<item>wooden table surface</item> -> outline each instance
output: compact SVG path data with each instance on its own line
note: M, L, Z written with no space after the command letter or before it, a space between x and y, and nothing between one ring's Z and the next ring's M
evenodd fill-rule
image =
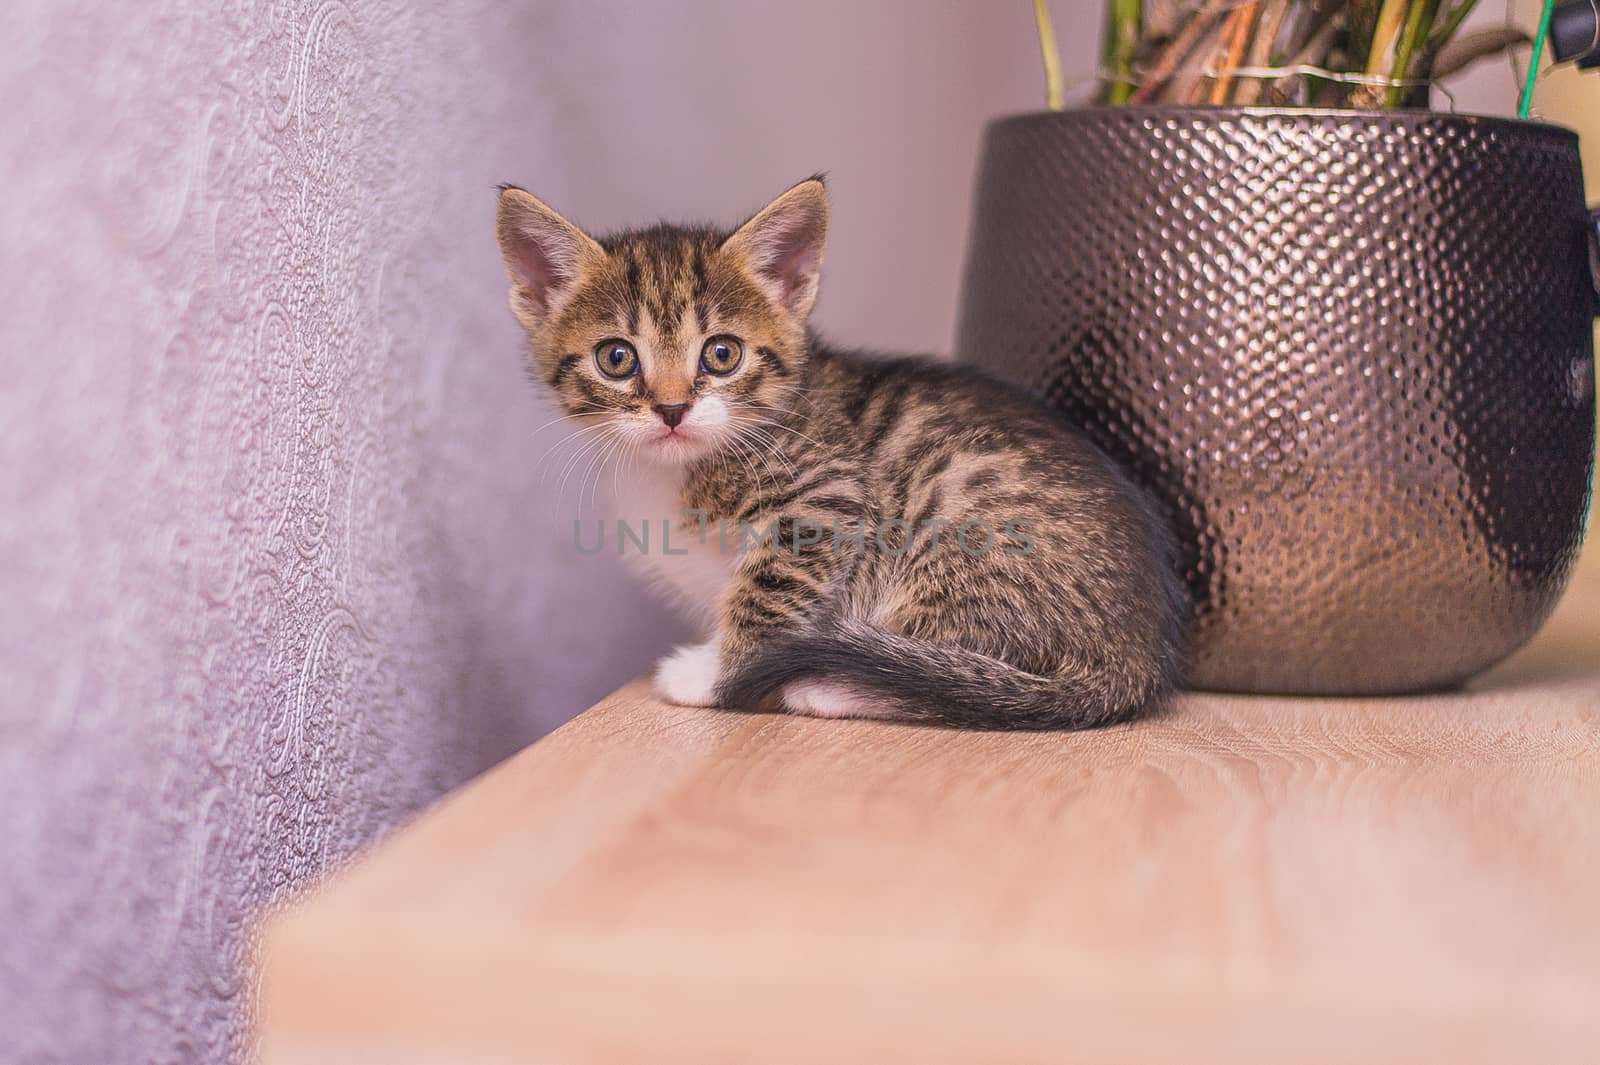
M262 1055L267 1065L361 1062L1160 1062L1255 1061L1600 1062L1600 570L1583 572L1542 636L1463 694L1384 700L1329 700L1190 695L1162 719L1080 735L969 734L878 723L744 715L663 706L636 682L466 787L264 930Z

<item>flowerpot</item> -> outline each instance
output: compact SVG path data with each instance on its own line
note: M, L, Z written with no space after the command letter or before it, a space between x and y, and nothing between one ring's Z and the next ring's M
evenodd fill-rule
M1182 542L1192 600L1188 681L1194 687L1248 692L1378 694L1451 687L1505 656L1535 633L1561 594L1582 539L1595 434L1592 322L1596 301L1576 136L1553 125L1432 113L1154 107L1097 109L1007 117L990 125L980 166L956 355L1034 391L1139 477L1164 506Z

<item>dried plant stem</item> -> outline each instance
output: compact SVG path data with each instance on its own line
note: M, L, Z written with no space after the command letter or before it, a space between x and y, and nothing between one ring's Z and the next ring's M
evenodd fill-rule
M1430 41L1429 47L1431 54L1427 57L1430 69L1420 73L1431 78L1445 78L1465 68L1477 60L1505 52L1511 47L1530 43L1531 39L1526 33L1513 27L1500 26L1455 37L1445 36L1448 44L1439 48Z
M1259 68L1267 66L1271 58L1271 49L1289 12L1291 0L1267 0L1244 62L1245 67ZM1236 94L1236 102L1245 105L1255 104L1260 98L1264 85L1261 79L1246 79L1242 81Z
M1348 57L1351 72L1365 73L1363 65L1370 51L1383 0L1350 0L1343 5L1337 0L1325 0L1315 10L1323 17L1336 19L1342 22L1344 29L1342 47Z
M1184 0L1145 0L1143 7L1143 44L1169 39L1177 30L1180 20L1188 15Z
M1322 65L1324 55L1330 48L1340 29L1337 20L1329 19L1320 25L1297 53L1288 59L1283 65L1287 66L1310 65Z
M1519 38L1511 31L1464 33L1461 29L1478 0L1105 0L1107 20L1099 51L1100 75L1096 102L1110 105L1164 103L1219 106L1295 105L1390 109L1427 106L1438 74L1509 49ZM1034 0L1053 106L1061 106L1060 73L1045 0Z
M1250 0L1231 15L1223 35L1229 43L1221 74L1213 86L1210 98L1211 105L1221 105L1227 103L1235 78L1234 72L1242 62L1259 7L1255 0Z
M1477 0L1463 0L1441 18L1436 19L1434 28L1429 36L1427 46L1431 52L1436 52L1452 39L1466 18L1476 6Z
M1147 103L1154 99L1181 63L1195 47L1202 35L1211 28L1218 15L1227 5L1230 0L1205 0L1204 6L1197 12L1159 56L1151 72L1131 96L1129 102L1136 104Z
M1302 45L1299 51L1280 64L1287 68L1324 65L1324 57L1336 38L1340 28L1336 19L1327 18ZM1304 76L1283 81L1277 89L1278 103L1288 102L1298 85L1307 83Z
M1170 84L1166 98L1192 106L1206 104L1209 98L1210 86L1216 79L1205 71L1218 71L1226 35L1232 20L1233 11L1225 11L1222 17L1215 21L1198 46L1184 63Z

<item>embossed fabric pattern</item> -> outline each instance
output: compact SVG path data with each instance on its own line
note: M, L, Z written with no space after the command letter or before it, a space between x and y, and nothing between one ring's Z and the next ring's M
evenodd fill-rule
M519 43L538 29L521 5L267 2L99 4L22 0L0 13L5 114L0 116L1 328L5 337L0 413L0 827L6 870L0 885L0 1062L228 1062L248 1056L251 991L248 962L253 918L439 794L511 752L646 665L670 633L645 609L615 617L624 579L602 564L574 568L567 544L535 520L545 502L535 472L550 414L525 385L491 230L495 182L532 168L542 111Z

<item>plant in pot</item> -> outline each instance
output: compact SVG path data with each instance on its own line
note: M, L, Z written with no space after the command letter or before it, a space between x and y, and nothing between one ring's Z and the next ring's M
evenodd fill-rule
M1393 693L1451 686L1507 655L1539 628L1566 584L1585 526L1595 429L1592 324L1598 301L1576 136L1551 124L1427 111L1432 79L1524 39L1512 31L1460 34L1471 0L1111 0L1095 104L1065 111L1044 8L1039 4L1052 110L996 120L985 136L964 285L956 355L1030 388L1086 430L1151 488L1180 533L1192 597L1189 682L1196 687L1283 693ZM1547 5L1534 55L1539 57L1552 10Z

